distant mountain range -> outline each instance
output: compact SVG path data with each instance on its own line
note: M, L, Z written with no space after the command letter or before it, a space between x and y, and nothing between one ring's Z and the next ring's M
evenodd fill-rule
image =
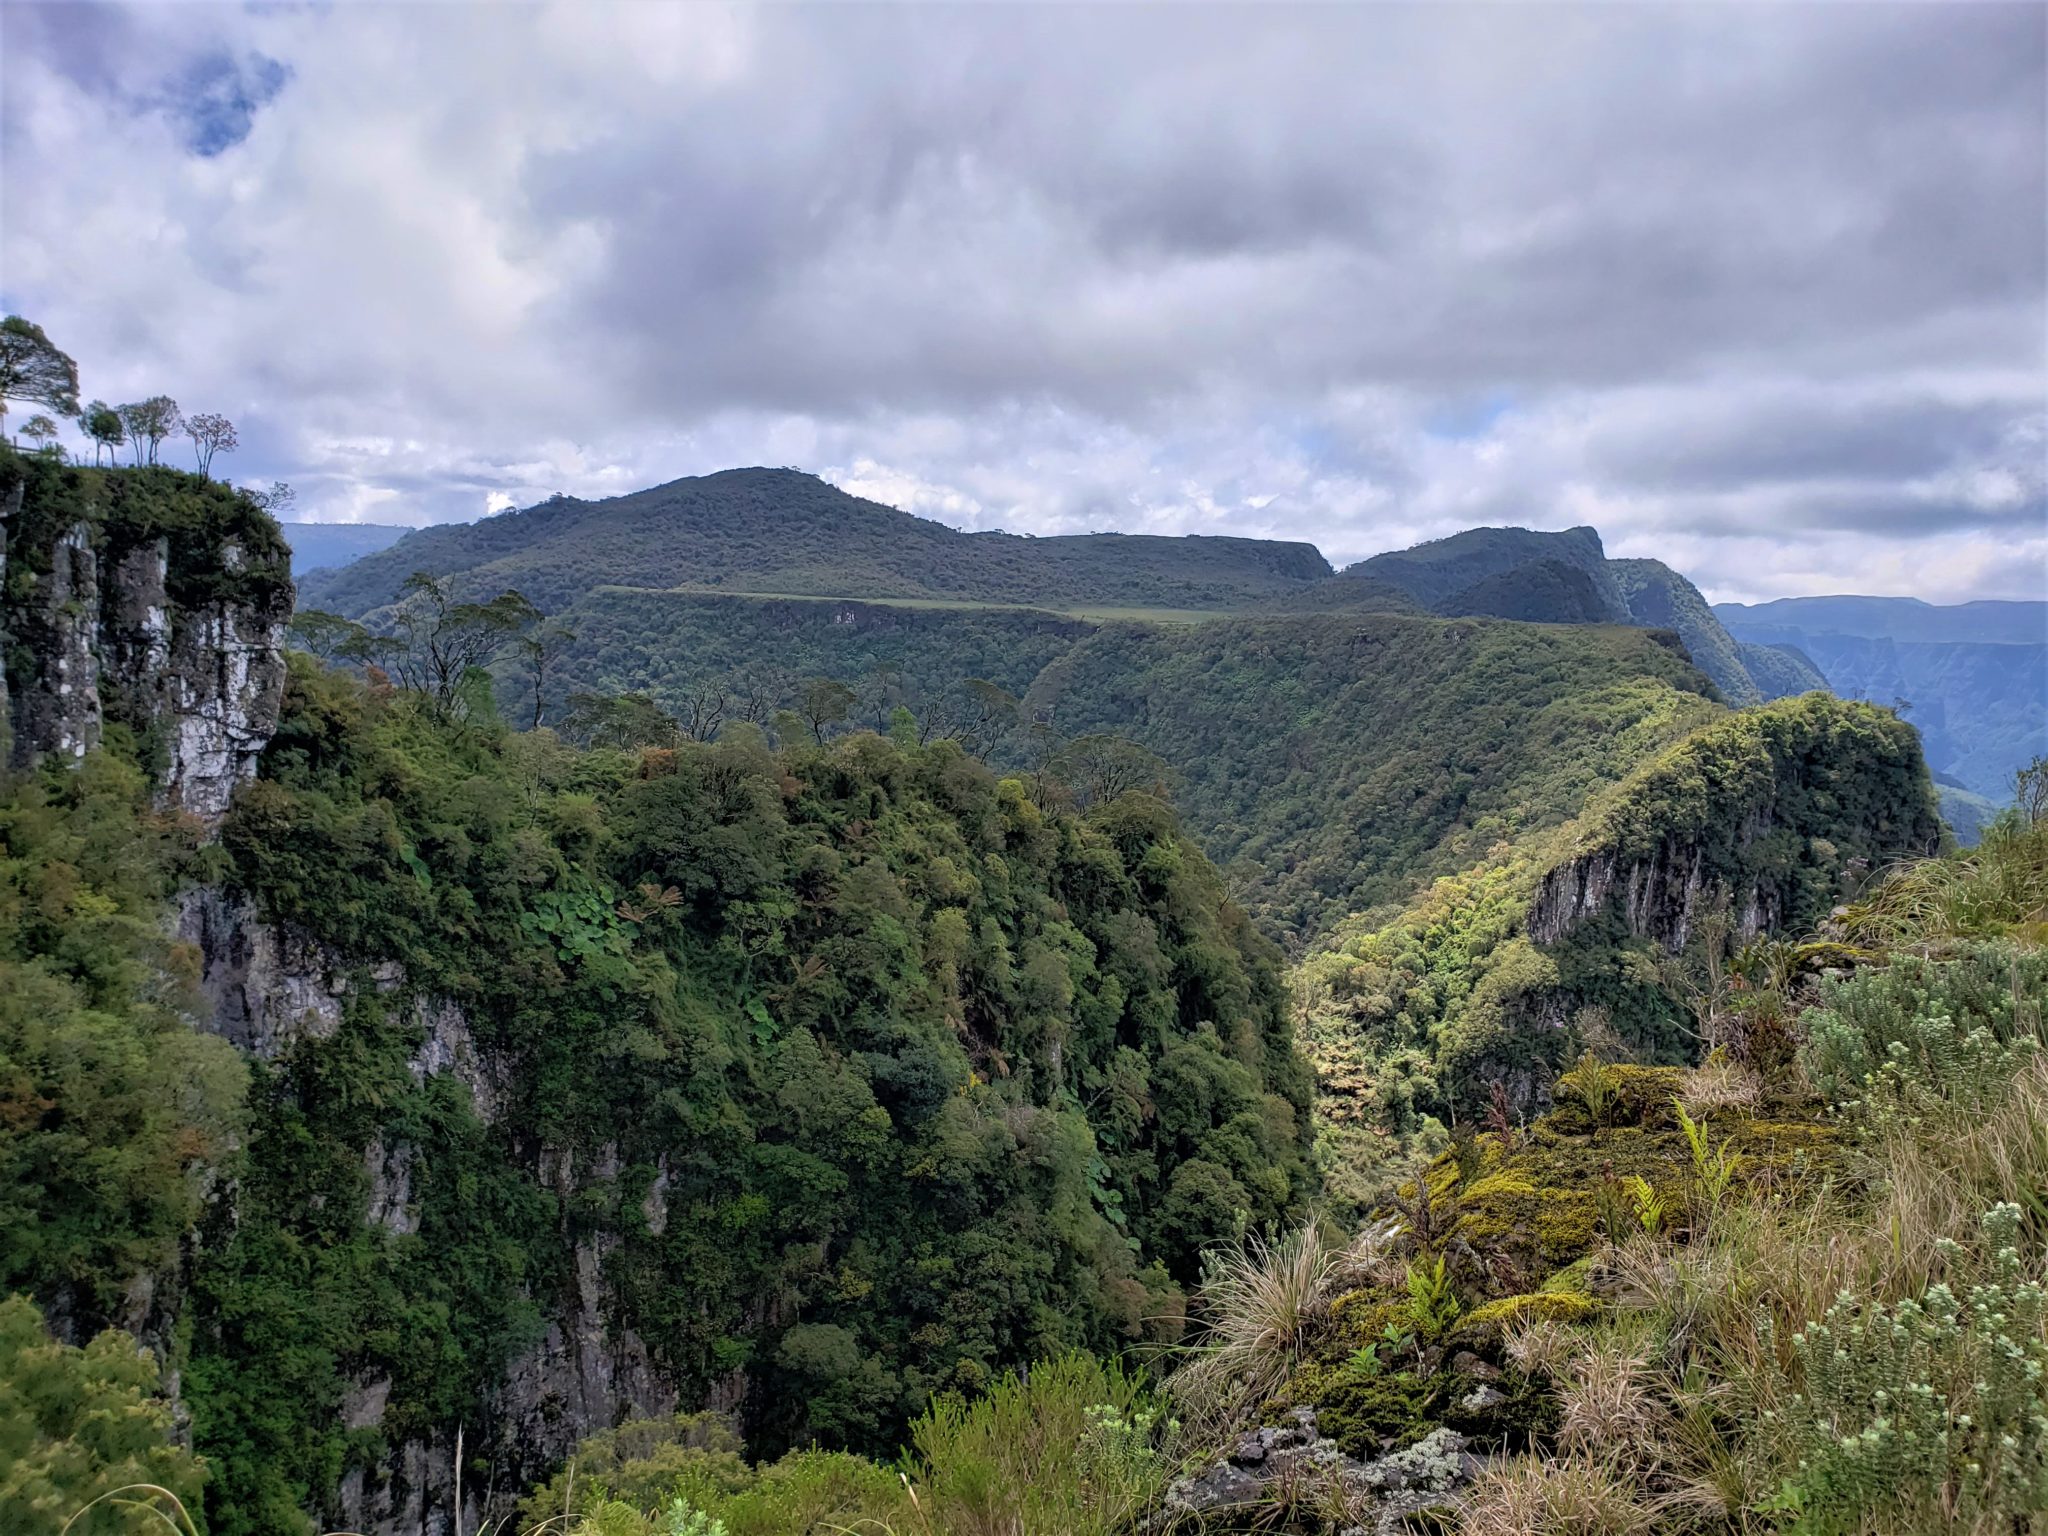
M402 525L348 524L281 521L279 526L290 548L293 575L297 577L314 570L340 567L390 546L414 530Z
M1909 598L1829 596L1787 599L1758 605L1722 604L1713 609L1725 627L1745 643L1793 650L1817 667L1836 693L1888 705L1903 703L1902 714L1921 730L1927 758L1939 779L2001 804L2009 798L2013 772L2048 751L2048 602L1982 601L1944 608Z
M1244 538L1099 534L1047 537L960 530L851 495L798 470L748 468L689 478L599 502L563 497L473 523L410 530L289 524L304 606L366 618L393 601L410 573L425 568L479 594L515 587L583 633L572 669L586 686L642 688L664 697L703 677L714 652L728 672L746 657L723 639L742 636L762 656L790 636L806 670L837 676L860 665L899 668L929 682L958 681L965 654L982 657L967 671L1043 697L1039 673L1104 624L1386 615L1669 630L1723 699L1737 707L1823 688L1886 705L1905 700L1960 827L2005 799L2012 770L2044 750L2044 643L2048 604L1983 602L1946 609L1906 599L1827 597L1712 608L1691 581L1658 560L1609 558L1595 529L1478 528L1335 570L1311 544ZM850 603L836 625L844 644L816 643L806 603ZM1006 640L956 610L1023 610ZM330 568L348 538L373 546L351 564ZM907 609L940 610L913 623ZM711 598L747 600L712 610Z
M1762 657L1754 667L1690 582L1658 561L1608 560L1595 530L1476 529L1336 571L1310 544L1230 537L1097 534L1037 538L998 532L970 533L853 496L798 471L751 468L686 479L596 503L564 497L474 523L421 529L343 569L315 575L301 584L304 604L357 617L392 601L411 571L428 569L478 590L515 587L546 609L559 608L604 585L781 596L996 603L1117 617L1138 610L1172 613L1396 612L1673 629L1729 702L1744 704L1824 685L1818 674L1785 656Z

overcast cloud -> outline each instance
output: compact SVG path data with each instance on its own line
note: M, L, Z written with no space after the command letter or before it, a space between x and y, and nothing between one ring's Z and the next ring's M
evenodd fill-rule
M0 6L0 304L38 320L82 363L86 393L118 401L161 390L241 424L237 479L290 478L313 516L413 523L472 517L559 491L594 497L735 464L790 464L956 526L1251 533L1313 540L1338 564L1478 523L1599 527L1612 553L1665 557L1722 599L1823 591L2041 597L2048 563L2048 10L2031 5L720 8L571 2L557 5Z

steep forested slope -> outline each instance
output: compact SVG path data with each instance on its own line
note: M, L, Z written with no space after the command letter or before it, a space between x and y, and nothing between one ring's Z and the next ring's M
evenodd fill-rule
M1666 1061L1687 1060L1695 1044L1667 962L1695 947L1713 953L1766 932L1803 929L1888 859L1934 852L1941 842L1934 794L1914 730L1888 711L1812 693L1717 719L1642 762L1564 827L1528 836L1434 886L1394 920L1345 923L1304 969L1326 1116L1341 1139L1348 1129L1412 1130L1422 1117L1475 1112L1490 1081L1523 1100L1549 1082L1566 1052L1584 1040Z
M765 672L842 679L865 697L855 720L884 727L893 703L946 696L970 676L991 679L1021 698L1020 727L992 748L998 762L1035 763L1045 734L1062 740L1114 732L1159 754L1190 832L1230 873L1243 901L1267 923L1302 938L1354 909L1403 894L1417 878L1460 868L1505 834L1562 821L1593 791L1716 710L1705 681L1676 648L1641 630L1378 615L1221 619L1194 624L1090 623L1032 610L950 610L855 602L804 602L602 591L563 616L579 636L563 661L563 688L641 688L674 709L704 684L748 685Z
M791 470L743 469L687 479L597 503L561 498L471 524L425 529L340 571L309 578L302 602L355 617L390 601L415 569L453 577L463 589L490 592L513 586L544 607L557 608L599 584L620 583L643 587L708 586L753 593L948 599L1053 605L1225 608L1307 585L1330 574L1323 557L1309 545L1223 537L1172 538L1110 534L1033 538L998 532L967 533L841 492L815 477Z

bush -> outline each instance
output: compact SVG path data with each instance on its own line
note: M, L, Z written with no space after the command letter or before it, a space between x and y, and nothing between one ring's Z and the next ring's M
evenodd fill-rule
M1900 953L1882 968L1867 968L1823 984L1820 1006L1806 1014L1806 1070L1824 1097L1841 1107L1917 1113L1944 1101L1967 1111L1990 1107L2027 1056L2042 1044L2042 997L2048 994L2048 955L2001 942L1966 946L1945 960Z
M1798 1441L1798 1470L1780 1494L1779 1507L1798 1516L1802 1530L2014 1530L2026 1516L2048 1513L2048 1341L2043 1341L2044 1295L2040 1282L2025 1275L2017 1246L2020 1208L2002 1203L1984 1216L1984 1234L1996 1254L1992 1276L1959 1299L1942 1283L1887 1308L1844 1293L1825 1318L1793 1339L1806 1380L1781 1422Z

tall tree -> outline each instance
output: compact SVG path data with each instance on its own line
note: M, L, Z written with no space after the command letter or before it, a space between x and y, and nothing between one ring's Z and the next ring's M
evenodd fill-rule
M48 415L38 414L30 417L21 430L21 436L27 439L39 450L48 449L58 436L58 424Z
M255 505L281 520L287 510L295 504L297 498L294 488L287 482L276 480L266 489L245 488L244 493Z
M0 422L4 422L7 399L37 404L66 417L79 413L77 363L48 340L41 327L13 314L0 321Z
M101 400L94 400L79 413L78 422L82 432L95 444L95 465L99 463L103 454L113 457L118 463L118 449L125 439L125 428L120 412Z
M197 413L185 419L182 430L194 443L195 456L201 476L209 478L211 463L218 452L234 452L239 445L233 422L219 413Z
M181 420L178 404L170 396L158 395L139 402L125 404L117 408L131 444L137 466L157 464L160 445L178 430Z
M859 701L859 695L845 683L830 678L814 678L804 684L798 695L798 712L818 743L823 744L830 728L845 723Z
M457 602L449 584L427 572L416 572L406 581L397 614L398 646L393 659L400 682L445 712L454 710L468 676L497 660L541 615L523 595L509 589L484 604Z
M575 633L559 623L542 618L536 609L534 618L519 638L518 645L532 678L533 698L531 728L537 730L541 725L546 705L546 692L549 673L564 652L576 639Z

